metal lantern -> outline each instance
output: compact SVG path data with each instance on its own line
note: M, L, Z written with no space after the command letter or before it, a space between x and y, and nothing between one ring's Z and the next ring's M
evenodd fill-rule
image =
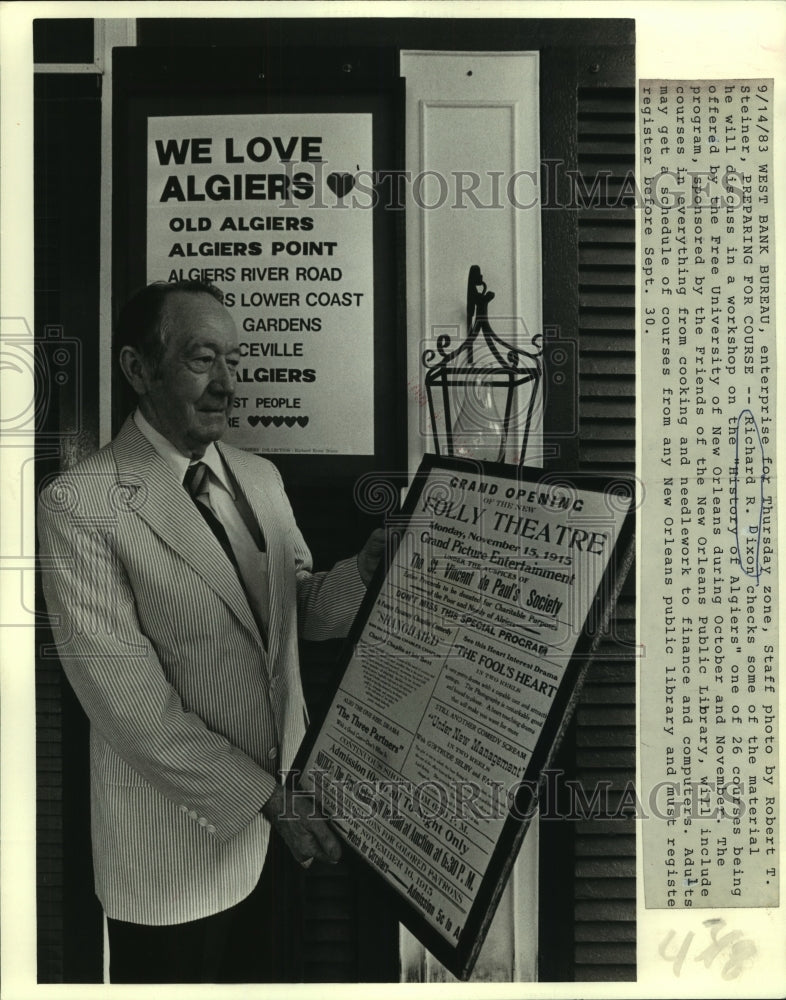
M451 350L451 337L446 334L438 336L436 348L423 352L422 361L426 368L425 383L431 424L437 454L504 462L511 434L521 435L521 448L517 463L524 463L536 398L542 375L543 334L539 333L531 337L533 350L527 351L508 344L495 334L488 320L488 306L495 294L488 290L478 265L472 265L469 271L467 289L467 337L459 346Z

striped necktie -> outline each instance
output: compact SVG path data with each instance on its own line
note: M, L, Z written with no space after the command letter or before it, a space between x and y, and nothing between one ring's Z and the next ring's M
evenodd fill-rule
M183 485L190 495L198 510L218 541L238 573L239 567L224 526L215 514L210 504L209 489L209 470L207 465L200 461L189 466L185 475Z

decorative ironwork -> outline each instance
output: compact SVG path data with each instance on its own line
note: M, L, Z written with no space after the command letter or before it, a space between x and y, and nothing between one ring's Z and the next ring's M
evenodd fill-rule
M436 347L425 350L421 360L427 370L425 376L430 419L437 453L490 458L504 462L512 420L514 399L519 388L528 385L529 392L523 424L519 465L524 462L538 390L542 375L543 333L532 335L532 350L515 347L496 335L488 320L488 306L495 296L488 289L478 265L471 265L467 285L467 335L464 341L451 350L451 335L443 334L437 338ZM458 389L459 413L453 417L451 401L451 389ZM475 438L469 435L463 422L468 413L468 421L476 424ZM438 414L435 396L441 400L443 410ZM503 400L502 416L496 404L497 397ZM444 431L439 429L439 415L444 416ZM442 438L445 442L444 453L441 446Z

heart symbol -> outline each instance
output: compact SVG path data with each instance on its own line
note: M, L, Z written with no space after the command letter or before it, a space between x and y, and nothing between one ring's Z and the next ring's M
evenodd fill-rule
M309 420L309 416L299 416L295 418L297 423L302 427L304 427L308 424Z
M283 423L284 418L281 416L274 416L272 419L273 425L276 427L281 427Z
M269 427L272 419L272 417L268 415L262 415L258 418L260 422L264 427Z
M329 174L326 179L328 186L338 198L343 198L354 186L355 182L355 178L351 173L334 171Z
M257 415L249 415L247 418L248 423L253 427L256 427L259 422L261 418Z
M286 426L290 428L294 426L296 418L293 416L284 416L284 422Z

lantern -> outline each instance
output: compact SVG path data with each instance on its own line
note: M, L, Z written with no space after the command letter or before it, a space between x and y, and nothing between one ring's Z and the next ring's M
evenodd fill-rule
M450 336L444 333L437 338L436 349L427 349L421 358L426 369L425 382L431 426L437 454L503 462L509 449L520 444L516 462L522 464L525 458L536 398L542 375L543 334L539 333L531 337L533 350L529 351L509 345L495 334L488 320L488 306L495 294L488 290L478 265L472 265L469 271L467 289L467 338L452 351Z

